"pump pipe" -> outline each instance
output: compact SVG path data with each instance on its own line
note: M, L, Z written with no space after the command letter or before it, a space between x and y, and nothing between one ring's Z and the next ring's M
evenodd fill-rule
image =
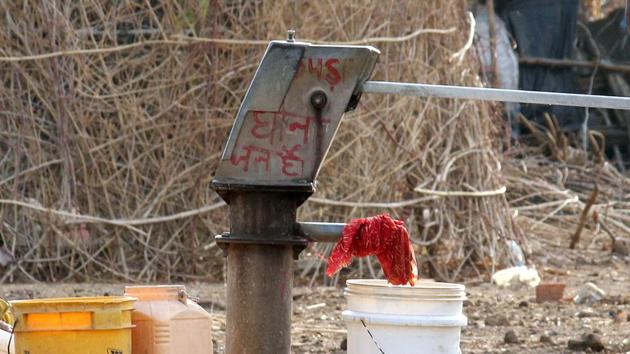
M578 94L517 90L476 87L471 87L440 85L395 82L375 81L366 81L362 87L362 92L367 93L400 95L405 96L468 99L482 101L495 101L536 104L568 106L613 109L630 110L630 98L626 97Z

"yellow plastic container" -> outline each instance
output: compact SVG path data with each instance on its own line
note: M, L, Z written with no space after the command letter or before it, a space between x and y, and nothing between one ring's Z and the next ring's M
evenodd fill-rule
M126 297L101 297L61 298L11 301L17 321L15 328L15 343L16 353L23 354L131 354L131 338L132 326L131 315L136 298Z
M211 315L196 303L188 298L184 285L167 285L165 286L132 286L124 288L126 295L138 298L132 318L134 325L132 347L134 354L213 354Z

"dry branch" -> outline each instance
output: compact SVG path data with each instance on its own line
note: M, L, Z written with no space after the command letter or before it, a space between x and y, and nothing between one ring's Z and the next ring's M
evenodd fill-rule
M179 35L174 35L172 39L142 41L125 45L105 48L85 49L64 50L34 55L24 56L0 57L0 62L14 62L38 60L48 59L63 56L86 55L103 54L128 50L142 46L167 45L175 45L179 46L200 43L206 43L222 45L235 45L256 46L261 45L265 46L269 44L269 40L248 40L217 38L212 38L194 37ZM333 42L319 41L312 39L299 39L302 41L324 44L329 43L349 45L386 43L396 43L410 40L424 34L449 34L455 32L455 28L441 29L427 29L421 28L407 35L396 37L373 37L350 41L343 41ZM148 32L146 33L161 34L161 31Z
M630 65L618 64L603 60L599 61L586 61L570 59L539 58L532 57L519 57L519 64L530 65L535 65L553 67L563 67L588 68L592 69L596 68L606 71L618 72L627 74L630 73Z
M599 190L596 184L584 207L581 214L577 228L571 239L570 248L573 249L575 248L580 239L581 234L582 230L586 224L590 209L596 201L598 196Z

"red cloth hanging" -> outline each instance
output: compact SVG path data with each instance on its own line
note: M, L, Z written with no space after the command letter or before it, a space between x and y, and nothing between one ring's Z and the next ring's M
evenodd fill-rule
M356 219L345 226L342 237L335 246L328 260L327 275L331 276L342 268L348 266L351 262L353 257L363 257L371 255L376 256L388 281L394 285L415 285L417 277L417 268L415 256L408 233L403 221L392 219L387 213L373 217Z

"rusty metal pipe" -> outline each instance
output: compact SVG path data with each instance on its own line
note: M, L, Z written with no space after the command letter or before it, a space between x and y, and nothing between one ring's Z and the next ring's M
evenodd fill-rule
M223 194L230 207L230 233L220 236L217 240L227 250L226 354L290 354L293 274L293 261L295 252L301 250L306 244L307 240L296 236L296 210L305 198L299 193L290 193L253 190L254 191L230 191Z
M228 248L227 265L227 280L226 354L289 354L291 341L290 333L291 328L293 272L293 253L292 246L259 245L247 244L230 244Z

